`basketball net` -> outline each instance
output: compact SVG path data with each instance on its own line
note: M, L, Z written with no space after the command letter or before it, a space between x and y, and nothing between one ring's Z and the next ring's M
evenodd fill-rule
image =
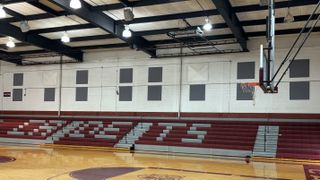
M240 83L241 88L244 93L248 93L252 94L253 102L253 104L255 107L256 89L255 87L260 85L259 84L258 82L246 82L244 83Z

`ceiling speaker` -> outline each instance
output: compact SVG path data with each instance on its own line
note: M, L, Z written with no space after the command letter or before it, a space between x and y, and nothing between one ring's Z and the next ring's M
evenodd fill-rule
M260 6L268 6L268 0L260 0Z
M134 15L132 9L130 8L125 8L124 11L124 17L125 21L132 21L134 19Z
M30 27L27 21L21 21L20 26L21 31L24 33L28 32L30 29Z

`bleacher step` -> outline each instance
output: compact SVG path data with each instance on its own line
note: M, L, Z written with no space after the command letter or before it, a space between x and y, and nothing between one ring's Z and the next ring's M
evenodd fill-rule
M253 152L253 156L272 157L276 157L278 139L279 133L279 126L259 126L257 134Z
M149 127L153 125L153 123L142 123L140 122L116 144L114 147L123 148L128 148L132 146L132 144L134 144L136 140L138 140L145 132L149 130Z

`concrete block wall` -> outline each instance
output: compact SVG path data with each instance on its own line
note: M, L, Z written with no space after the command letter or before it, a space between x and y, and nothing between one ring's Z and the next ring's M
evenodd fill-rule
M179 112L179 105L182 112L243 112L248 113L252 112L273 113L319 113L320 105L320 74L319 70L320 64L319 56L320 49L319 34L314 34L298 56L298 59L310 59L310 78L298 78L302 81L310 81L310 100L289 100L289 81L288 74L284 77L284 82L280 85L279 94L265 94L257 87L254 101L236 101L236 83L258 81L259 55L259 45L266 41L262 38L256 38L249 40L249 45L250 52L233 54L183 57L182 60L181 102L180 99L180 58L151 59L142 52L131 50L108 50L101 52L87 52L83 63L64 64L62 68L61 111L119 111L142 112ZM1 62L0 75L1 110L59 111L59 83L60 70L58 65L16 66L12 64ZM133 99L129 102L119 102L117 92L119 84L119 68L133 68L133 83L129 84L133 86ZM13 73L24 73L24 83L23 87L25 95L22 102L13 102L11 97L3 97L3 92L12 92L13 86ZM237 80L237 62L255 61L255 80ZM277 67L296 36L282 36L277 38ZM189 84L206 84L206 101L189 101ZM148 67L163 67L163 83L148 83ZM147 101L148 85L162 85L162 101ZM75 87L88 86L88 102L75 102ZM76 85L76 70L89 70L89 85ZM208 71L197 80L191 80L187 69L191 67L200 66ZM56 87L55 102L43 102L44 89L48 87Z

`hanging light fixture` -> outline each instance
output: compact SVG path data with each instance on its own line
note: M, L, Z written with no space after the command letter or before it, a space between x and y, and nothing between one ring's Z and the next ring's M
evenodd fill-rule
M129 25L125 25L125 27L122 33L122 36L126 38L130 38L132 36L132 32L130 30Z
M295 21L294 17L291 13L290 11L290 7L288 7L287 14L284 18L284 23L291 23Z
M70 7L74 9L80 9L82 6L81 2L79 1L81 0L71 0L70 3Z
M12 37L9 37L9 39L7 43L6 44L7 47L10 48L14 48L15 46L15 42L14 42Z
M2 4L0 4L0 18L5 18L6 16L6 10L5 12L4 8Z
M61 41L64 43L69 43L70 42L70 38L67 33L68 32L64 32L63 36L61 37Z
M212 29L212 25L209 20L208 17L205 19L206 24L205 22L205 25L203 25L203 29L206 31L210 31Z

